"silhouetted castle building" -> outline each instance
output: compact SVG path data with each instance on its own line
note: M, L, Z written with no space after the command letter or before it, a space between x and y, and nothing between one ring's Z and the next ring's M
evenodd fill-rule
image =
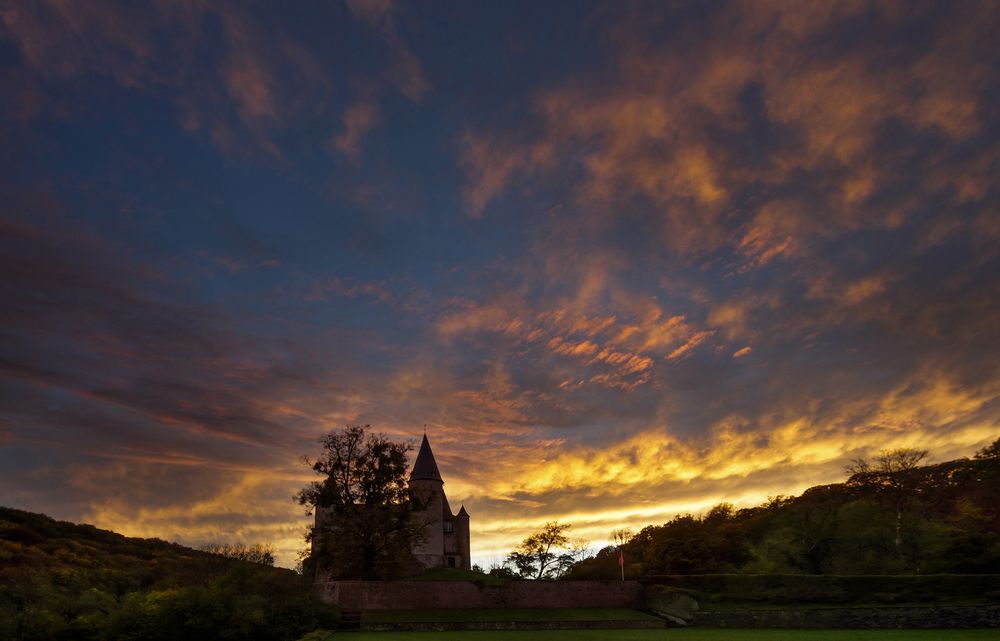
M453 567L471 569L470 550L470 518L463 505L457 515L453 514L443 487L443 481L425 433L409 479L409 485L412 491L427 507L416 515L426 526L424 541L413 549L414 556L426 567Z
M412 553L416 560L426 568L439 567L450 567L471 569L470 546L470 516L462 505L457 515L453 514L443 487L444 483L425 433L409 478L409 486L414 495L419 499L423 509L414 513L413 518L424 527L422 540L413 547ZM318 531L326 519L334 517L330 509L317 506L315 510L315 527ZM318 553L317 540L313 539L313 554Z

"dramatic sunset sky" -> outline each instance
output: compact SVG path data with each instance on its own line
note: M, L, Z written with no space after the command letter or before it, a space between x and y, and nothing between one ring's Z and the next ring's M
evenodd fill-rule
M220 540L272 541L291 566L308 519L291 497L312 475L300 462L322 432L356 422L416 443L425 423L453 505L471 512L473 555L486 564L549 519L570 522L573 534L603 544L612 528L657 523L728 500L741 507L844 478L845 463L887 447L924 447L934 462L968 455L1000 436L1000 48L1000 4L993 2L436 2L104 2L0 0L0 504L191 545Z

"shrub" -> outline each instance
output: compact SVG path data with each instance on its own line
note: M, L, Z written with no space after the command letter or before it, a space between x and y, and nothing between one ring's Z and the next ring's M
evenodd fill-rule
M130 594L123 604L111 617L105 638L126 641L158 641L182 638L188 641L208 641L216 639L278 641L291 641L306 632L325 625L335 625L338 618L337 609L321 602L312 585L293 572L237 565L224 575L203 586L193 586L172 590Z

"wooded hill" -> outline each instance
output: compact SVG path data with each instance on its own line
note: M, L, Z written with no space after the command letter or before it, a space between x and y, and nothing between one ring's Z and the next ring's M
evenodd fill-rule
M857 467L844 483L813 487L797 497L778 496L757 507L737 510L728 504L720 504L702 516L682 515L665 524L646 526L623 546L626 577L666 574L672 575L726 573L759 574L829 574L838 575L960 573L1000 573L1000 439L971 459L961 459L928 466L879 466L879 459ZM609 546L592 558L576 563L565 577L573 579L619 577L619 549Z
M0 506L0 638L19 641L30 639L260 639L291 640L336 619L336 611L320 602L311 584L290 570L239 561L155 539L130 538L91 526L57 521L46 516Z

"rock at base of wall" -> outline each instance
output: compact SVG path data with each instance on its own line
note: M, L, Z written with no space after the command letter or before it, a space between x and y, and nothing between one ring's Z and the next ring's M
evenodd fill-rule
M666 586L652 585L647 588L646 599L646 605L648 610L670 622L682 626L690 625L694 619L698 610L698 602L684 591Z

